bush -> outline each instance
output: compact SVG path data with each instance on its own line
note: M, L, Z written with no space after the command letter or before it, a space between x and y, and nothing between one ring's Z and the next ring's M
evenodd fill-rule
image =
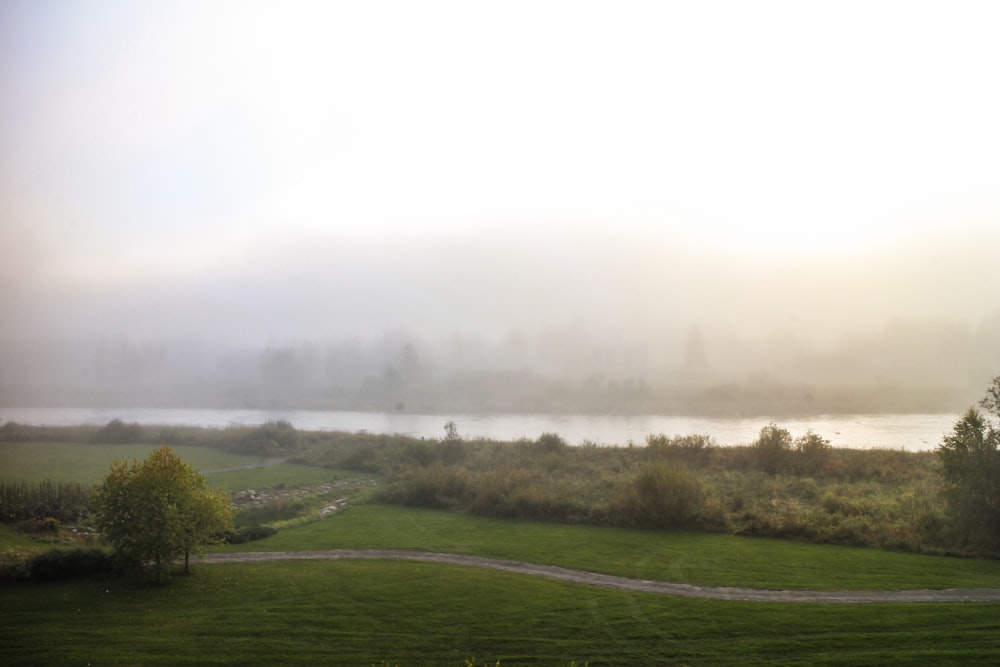
M18 532L32 534L56 534L59 532L61 525L59 521L52 517L46 517L42 519L31 518L23 520L17 523L15 528Z
M711 437L706 435L699 435L677 436L670 438L664 435L648 435L647 440L647 452L653 457L660 457L674 461L680 462L693 467L704 467L709 461L715 445Z
M250 526L227 534L223 540L228 544L240 544L265 538L277 533L276 529L268 526Z
M240 453L256 455L273 455L290 454L298 451L298 432L289 422L282 420L268 421L259 427L242 436L236 449Z
M93 435L92 441L96 443L109 444L129 444L141 442L143 435L143 428L137 423L131 423L127 424L119 419L114 419L107 424Z
M534 445L541 450L552 453L562 453L568 446L565 440L557 434L553 433L544 433L540 435Z
M436 464L426 467L418 467L409 470L378 495L380 501L405 505L439 509L452 509L463 505L469 500L471 493L471 486L468 474L463 470Z
M623 488L616 504L616 513L628 526L658 528L690 527L698 523L706 504L707 493L701 480L684 467L655 463L645 465L634 479Z
M769 473L774 474L787 468L792 448L792 439L790 433L785 429L780 428L772 422L761 429L758 440L753 445L755 459L759 468Z
M795 440L796 464L797 471L801 474L815 475L824 469L830 460L831 452L830 442L810 430Z
M0 550L0 581L10 581L21 580L29 578L31 573L31 562L35 555L33 551L27 551L20 549L12 549L9 548Z
M53 580L109 573L113 568L113 559L109 553L96 547L91 548L55 549L39 553L30 562L30 575L33 580Z

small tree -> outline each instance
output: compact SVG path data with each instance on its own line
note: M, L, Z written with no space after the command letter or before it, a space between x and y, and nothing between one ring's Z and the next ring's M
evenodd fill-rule
M228 501L223 494L206 490L204 477L174 454L168 446L155 451L143 462L115 461L105 479L95 492L94 501L97 527L114 548L117 561L121 567L151 567L158 583L170 562L184 554L186 572L190 554L199 545L232 528L232 513Z
M788 430L779 427L772 422L761 429L758 439L753 445L754 456L759 466L768 473L776 473L786 468L792 449L792 438Z
M952 433L944 438L937 451L942 467L945 495L954 526L963 540L972 547L993 550L1000 548L1000 429L974 408L970 408L955 425Z
M797 468L800 473L814 475L825 467L830 459L831 451L830 442L808 429L805 434L794 440L797 462Z

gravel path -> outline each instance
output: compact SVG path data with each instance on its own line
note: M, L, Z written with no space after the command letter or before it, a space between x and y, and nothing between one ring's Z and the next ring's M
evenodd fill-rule
M954 589L883 591L877 590L840 591L774 590L730 587L709 587L636 579L516 561L493 559L474 556L414 551L341 549L324 551L256 552L204 555L202 563L257 562L279 560L310 560L377 559L434 562L506 571L583 584L685 597L735 601L832 603L859 604L864 603L963 602L1000 602L1000 589Z

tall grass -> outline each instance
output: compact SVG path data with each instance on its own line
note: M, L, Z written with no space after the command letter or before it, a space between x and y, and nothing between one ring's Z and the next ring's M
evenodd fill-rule
M763 458L755 447L718 447L706 436L651 436L646 447L559 446L559 440L509 442L445 440L441 442L362 435L332 437L305 450L299 460L316 464L364 470L383 475L388 484L376 496L383 502L467 512L479 515L615 526L680 527L741 534L937 553L959 549L950 539L935 453L894 450L853 450L828 448L820 436L810 434L776 455Z

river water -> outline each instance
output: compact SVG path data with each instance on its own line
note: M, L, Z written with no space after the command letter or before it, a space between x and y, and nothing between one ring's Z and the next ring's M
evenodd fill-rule
M529 415L517 414L461 415L333 411L207 409L149 409L29 408L0 408L0 422L14 421L34 425L53 425L104 424L113 419L149 425L183 425L219 428L237 425L259 425L270 420L286 420L299 429L398 434L431 438L443 438L445 422L454 421L461 436L466 438L481 437L499 440L533 439L544 433L557 433L573 445L587 442L608 445L644 444L648 434L682 435L708 434L720 445L749 444L755 440L761 428L771 421L768 417L736 418L712 418L646 415ZM960 418L959 414L880 414L802 417L772 420L798 437L810 429L838 447L864 448L879 447L913 450L934 449Z

